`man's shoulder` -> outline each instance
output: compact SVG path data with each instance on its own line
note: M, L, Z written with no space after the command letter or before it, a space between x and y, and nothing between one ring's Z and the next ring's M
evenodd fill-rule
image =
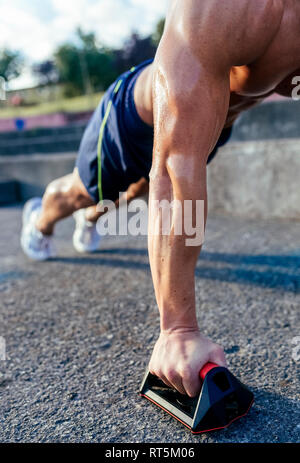
M178 31L178 35L201 56L207 52L218 54L229 59L232 65L246 64L256 58L263 53L275 36L280 26L284 10L283 0L175 0L170 10L170 15L168 26Z
M286 6L283 0L174 0L170 11L178 11L180 16L189 22L190 25L217 24L222 28L222 24L233 24L237 27L243 25L251 25L255 27L265 24L265 21L276 20L280 21Z

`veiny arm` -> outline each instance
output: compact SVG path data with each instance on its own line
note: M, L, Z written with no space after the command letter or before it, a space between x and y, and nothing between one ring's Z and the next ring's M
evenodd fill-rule
M180 236L175 235L177 224L183 219L179 208L173 208L171 234L163 236L162 231L162 216L157 209L157 201L166 200L178 200L184 209L184 200L192 200L193 224L196 218L196 200L204 201L205 207L204 222L207 212L206 167L207 159L215 144L225 123L229 100L229 69L219 69L197 59L188 48L170 52L169 42L161 44L155 63L154 86L154 107L155 135L154 158L150 176L149 217L149 235L148 244L151 268L156 297L160 313L161 325L161 335L155 347L150 363L150 371L163 379L166 384L175 386L180 392L195 396L200 389L199 371L208 360L225 365L225 358L222 349L204 337L199 330L196 317L194 273L197 259L201 246L187 246L186 241L189 237L184 233Z
M196 395L200 389L199 371L208 360L225 366L225 356L222 348L203 336L198 327L195 305L194 269L201 247L186 247L187 235L176 236L175 231L182 215L177 207L173 209L171 234L167 237L160 233L161 214L154 205L155 200L178 200L181 204L186 200L192 200L195 224L196 201L203 200L205 204L205 222L207 209L206 174L206 164L208 156L215 144L224 125L228 110L230 87L230 71L232 67L252 63L264 54L272 42L280 26L284 10L282 0L202 0L173 0L170 4L165 31L154 64L154 79L153 86L155 133L154 156L150 179L149 253L156 298L160 312L161 332L150 361L149 369L166 383L191 396Z

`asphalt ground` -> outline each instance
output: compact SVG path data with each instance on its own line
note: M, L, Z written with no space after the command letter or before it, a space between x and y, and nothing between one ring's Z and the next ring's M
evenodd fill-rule
M23 255L19 245L21 222L21 207L0 208L0 335L6 340L6 360L0 360L0 442L7 442L216 442L299 442L300 428L299 385L299 362L293 339L300 335L300 222L270 222L236 219L229 217L209 217L205 244L196 268L196 291L200 326L203 332L225 348L231 371L250 387L255 395L255 403L249 414L225 430L194 436L178 422L138 395L138 388L159 331L159 319L151 281L145 237L104 237L100 251L92 255L78 255L73 248L71 240L74 223L72 217L59 225L55 237L60 257L45 263L31 262Z

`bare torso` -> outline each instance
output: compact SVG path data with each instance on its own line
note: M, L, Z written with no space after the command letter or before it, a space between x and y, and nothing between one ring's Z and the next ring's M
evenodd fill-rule
M278 94L283 96L290 97L293 89L292 80L294 76L300 76L300 0L286 0L282 5L282 9L278 8L278 17L279 25L268 47L251 62L232 67L230 75L230 100L229 109L225 126L230 126L241 112L259 103L272 94ZM153 125L152 75L154 66L152 64L145 69L138 78L135 90L135 100L138 112L143 120L150 125ZM202 5L206 1L198 0L198 8L199 16L202 12Z

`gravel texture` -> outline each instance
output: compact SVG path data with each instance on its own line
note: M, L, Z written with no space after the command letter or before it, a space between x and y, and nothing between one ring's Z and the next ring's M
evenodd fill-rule
M21 207L0 208L0 335L6 339L6 361L0 361L0 442L7 442L291 442L299 442L300 428L299 385L299 362L293 359L293 338L300 335L300 223L251 221L226 217L210 217L206 234L206 242L196 269L196 289L200 325L205 333L225 348L231 370L254 391L256 400L248 416L233 424L226 430L195 436L166 414L138 395L137 391L159 330L159 319L154 297L147 254L146 238L111 237L103 239L101 251L92 255L78 255L72 247L73 218L58 225L56 236L59 257L46 263L31 262L22 254L19 244L21 221Z

